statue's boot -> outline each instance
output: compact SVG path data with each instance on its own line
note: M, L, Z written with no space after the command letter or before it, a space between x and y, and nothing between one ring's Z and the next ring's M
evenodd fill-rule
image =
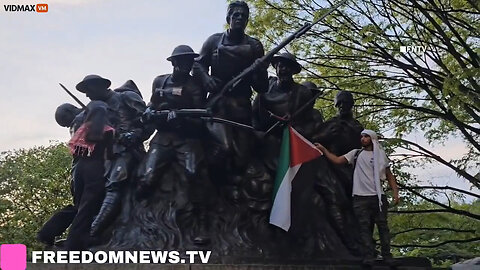
M242 197L240 186L243 179L241 175L236 175L228 177L227 183L225 187L225 191L228 201L229 199L232 203L237 204L241 201Z
M97 215L92 223L90 233L91 236L97 236L107 228L111 223L115 217L118 209L120 205L120 191L107 191L106 195L98 215Z
M50 237L52 236L47 237L40 233L38 233L36 237L36 240L41 243L43 244L48 248L52 247L54 245L55 237Z
M136 193L135 196L138 202L146 199L152 192L152 186L151 181L143 180L138 182L135 192Z
M205 206L204 206L196 208L197 212L198 210L197 217L197 225L198 223L197 229L194 236L193 241L195 245L205 245L209 243L210 239L209 235L208 228L207 212Z
M333 207L333 205L330 209L330 213L331 217L333 220L337 231L340 237L345 245L352 255L356 256L360 256L360 248L346 229L346 222L341 213L338 207Z

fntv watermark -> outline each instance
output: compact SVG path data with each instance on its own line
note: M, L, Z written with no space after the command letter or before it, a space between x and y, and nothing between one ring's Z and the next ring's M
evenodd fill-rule
M31 5L4 5L4 8L6 12L31 12L44 13L48 12L48 4L35 4Z
M427 46L400 46L400 52L405 53L411 53L422 54L426 52L428 48Z

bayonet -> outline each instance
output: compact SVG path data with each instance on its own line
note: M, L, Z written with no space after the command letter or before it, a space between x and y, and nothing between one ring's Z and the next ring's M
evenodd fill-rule
M69 95L83 108L81 109L85 109L87 107L72 93L61 83L58 84L67 92L67 94Z

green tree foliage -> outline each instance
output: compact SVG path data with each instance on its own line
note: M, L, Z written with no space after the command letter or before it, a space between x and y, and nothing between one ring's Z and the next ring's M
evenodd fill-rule
M480 239L480 228L478 221L474 219L460 215L453 215L447 212L433 211L432 208L439 208L430 203L423 201L419 202L403 205L401 209L407 211L426 211L421 214L416 213L404 214L391 214L389 219L392 235L392 246L394 251L394 255L401 256L422 256L431 258L434 264L440 266L447 266L463 259L475 257L480 253L480 245L477 244ZM451 200L450 206L476 214L480 214L480 199L470 204L461 203L461 200Z
M40 249L41 245L35 241L36 234L45 221L56 211L73 201L70 192L70 177L72 160L67 147L63 144L54 144L49 146L44 146L27 149L23 149L2 153L0 160L0 243L23 243L29 248Z
M356 117L366 126L394 138L386 140L386 147L394 161L393 169L400 183L406 188L414 186L417 181L410 169L431 162L437 162L451 169L458 175L471 183L472 187L480 188L480 7L480 2L467 0L348 0L346 4L315 26L305 35L294 41L286 49L297 56L304 66L304 71L296 77L298 81L308 80L314 82L326 91L326 95L316 104L327 119L334 115L333 98L338 90L348 90L354 93L356 100ZM479 230L479 208L478 201L471 205L454 202L447 204L440 202L432 191L413 188L415 192L403 190L402 213L392 217L393 232L415 229L395 236L393 244L406 246L397 249L397 255L428 256L441 265L446 253L456 254L460 257L478 256ZM306 23L312 22L336 1L298 0L251 0L250 4L251 10L249 34L260 39L268 50ZM452 161L442 156L446 153L436 153L429 147L448 142L453 137L460 138L468 148L461 158ZM407 139L412 134L422 134L429 145L422 145ZM400 46L425 46L426 52L413 51L400 52ZM452 240L461 241L429 248L421 247L408 247L416 244L433 245ZM421 230L421 228L442 228L446 226L451 230ZM467 239L473 239L471 243L461 243Z
M287 49L303 61L305 70L299 79L308 79L331 91L324 101L319 101L317 106L322 108L327 118L333 114L331 98L337 90L350 90L356 95L357 117L366 126L403 139L409 134L420 132L431 145L444 142L453 136L461 137L469 149L459 160L445 160L441 154L429 152L426 148L405 140L392 141L398 151L404 149L404 160L419 159L439 162L449 167L476 187L480 187L480 180L476 175L480 166L480 41L480 9L478 1L462 0L399 0L377 1L349 0L346 4L317 25L303 37L293 42ZM259 37L269 49L288 34L319 17L333 1L299 0L255 0L250 2L252 7L250 29L251 35ZM400 51L400 46L424 46L428 50L424 53Z

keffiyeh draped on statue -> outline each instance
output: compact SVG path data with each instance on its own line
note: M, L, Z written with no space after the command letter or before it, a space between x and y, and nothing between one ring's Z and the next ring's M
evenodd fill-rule
M90 157L94 150L97 143L87 141L86 136L88 134L89 126L85 122L74 134L68 143L71 155ZM104 132L115 131L112 127L108 125L104 127Z

